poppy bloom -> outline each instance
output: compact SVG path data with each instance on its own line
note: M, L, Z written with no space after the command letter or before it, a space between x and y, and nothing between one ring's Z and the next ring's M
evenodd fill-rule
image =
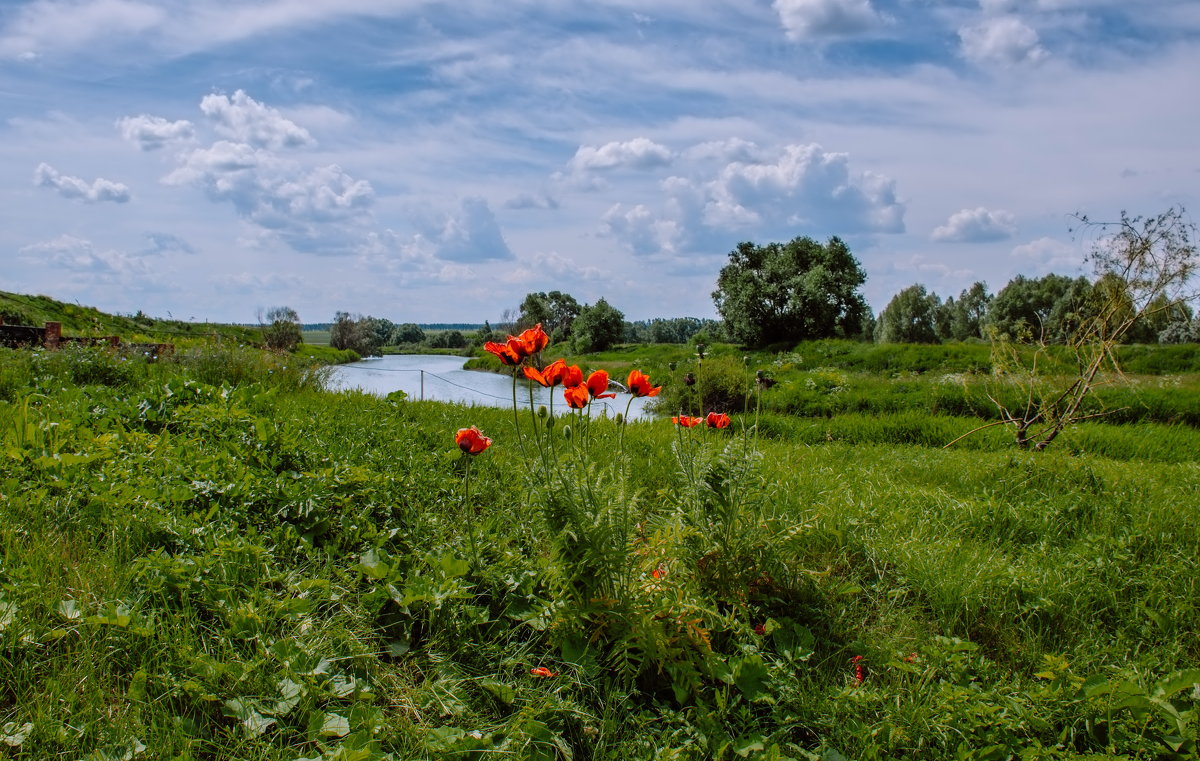
M865 681L865 667L862 662L865 656L857 655L850 660L854 665L856 683L860 685Z
M661 566L657 566L651 573L652 578L657 579L663 578L666 574L665 569Z
M728 427L731 421L727 414L714 412L709 412L706 418L707 427L722 429Z
M523 357L514 350L509 345L492 342L485 342L484 349L498 358L505 365L516 365L521 363Z
M579 409L585 408L590 400L588 387L584 385L577 385L564 389L564 398L570 408Z
M658 395L662 387L652 387L650 380L647 375L635 369L631 371L626 384L630 393L636 397L652 397Z
M558 676L558 672L554 672L547 668L538 666L530 669L530 675L541 678L548 678Z
M688 428L694 427L705 421L703 418L683 415L684 416L673 417L671 418L672 422L683 427Z
M474 455L481 453L491 445L492 440L482 434L476 426L472 426L468 428L459 429L455 436L455 442L464 453Z
M766 629L765 624L759 623L754 626L754 633L759 636L766 636Z
M549 342L549 337L544 331L540 322L537 325L522 332L519 336L513 337L509 336L509 344L512 345L514 341L518 342L525 356L536 354L545 348Z
M565 360L560 358L552 362L540 371L530 367L525 367L523 371L526 377L534 381L547 388L551 388L563 382L563 377L567 368L565 364Z
M564 386L570 387L581 386L584 382L584 377L581 368L577 365L565 366L562 377L562 382Z
M588 376L585 384L592 398L615 398L616 393L603 393L608 390L609 380L608 373L604 370L596 370Z

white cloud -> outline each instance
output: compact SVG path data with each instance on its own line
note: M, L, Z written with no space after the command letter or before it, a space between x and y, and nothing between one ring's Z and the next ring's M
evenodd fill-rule
M494 215L485 199L478 197L470 197L462 200L458 213L429 217L417 220L422 239L429 242L438 258L455 262L473 262L513 258Z
M104 202L127 203L131 197L130 189L123 184L100 178L95 179L90 185L80 178L61 174L45 162L39 164L34 173L34 185L55 189L64 198L78 199L90 204Z
M523 193L505 201L504 207L510 209L545 209L550 210L557 209L559 205L558 201L553 197L546 193L537 194Z
M201 111L214 122L218 133L235 141L249 144L255 147L273 149L303 147L314 142L308 131L285 117L276 109L263 105L239 89L230 97L219 94L211 94L203 98L200 105Z
M137 144L144 152L159 149L172 142L190 139L194 134L193 126L190 121L180 120L171 122L163 118L143 114L138 116L124 117L115 124L126 140Z
M185 240L173 234L158 232L147 233L146 237L150 245L141 252L142 255L183 254L195 254L197 250Z
M1061 274L1073 274L1082 268L1084 261L1084 255L1078 244L1071 244L1048 237L1041 237L1030 242L1014 247L1011 252L1013 256L1023 261L1021 268L1023 272L1031 265L1038 274L1056 273Z
M896 197L894 180L872 172L851 173L848 154L827 152L817 144L787 145L773 163L731 162L708 186L708 199L704 214L707 224L723 227L739 227L756 223L819 224L848 232L903 232L904 205Z
M570 163L570 167L577 172L618 169L619 168L643 170L668 165L673 157L672 152L666 147L643 137L638 137L625 142L610 142L601 146L580 146Z
M1015 218L1012 213L1002 210L991 211L983 207L972 209L964 209L953 214L944 225L937 227L932 234L933 240L945 242L986 242L1004 240L1012 237L1016 233Z
M149 271L143 259L115 250L98 250L92 242L86 239L64 234L54 239L22 247L18 252L21 257L32 263L47 265L73 273L86 273L107 279L129 274L144 274Z
M76 0L72 2L54 2L44 0L27 4L13 13L0 38L0 57L24 58L30 54L37 55L44 49L58 50L79 47L102 41L125 39L145 32L157 26L167 18L167 11L150 3L131 0Z
M680 236L679 226L675 220L658 217L642 204L629 207L622 204L615 204L601 218L601 234L620 240L636 255L643 256L661 253L672 253Z
M1008 66L1030 63L1037 63L1048 57L1049 53L1041 44L1037 32L1016 16L1001 16L987 19L975 25L961 27L958 32L960 39L960 52L965 58L978 64L997 64Z
M789 39L797 40L815 37L849 35L867 31L879 24L881 20L869 0L774 0L773 6L779 16Z
M295 162L281 159L269 151L254 148L247 144L218 141L208 148L196 149L183 156L182 165L163 179L168 184L201 186L214 201L228 201L242 217L279 237L296 251L325 254L349 254L360 233L359 226L367 220L375 193L367 181L354 179L337 165L306 168Z
M723 140L705 142L691 147L683 151L683 156L690 160L715 160L726 163L731 162L743 162L750 163L762 161L766 153L754 142L735 137Z

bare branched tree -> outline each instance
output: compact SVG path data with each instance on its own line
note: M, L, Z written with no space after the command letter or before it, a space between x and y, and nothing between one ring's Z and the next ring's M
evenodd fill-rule
M1069 426L1112 411L1086 412L1083 404L1101 384L1122 376L1116 349L1140 323L1197 298L1194 278L1200 260L1193 239L1197 230L1181 206L1150 217L1130 217L1122 211L1119 222L1099 222L1078 214L1076 231L1095 236L1088 259L1097 277L1086 310L1074 316L1077 324L1066 341L1074 355L1077 373L1066 378L1045 375L1042 369L1049 351L1044 337L1024 343L993 334L993 375L1021 385L1023 401L1016 405L1000 401L1001 393L988 394L1000 413L1001 419L976 429L950 443L947 447L981 429L998 425L1009 426L1019 447L1044 450Z

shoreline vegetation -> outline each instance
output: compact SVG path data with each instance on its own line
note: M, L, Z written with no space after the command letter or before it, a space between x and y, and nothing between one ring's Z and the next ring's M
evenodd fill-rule
M579 416L560 393L553 410L527 409L514 389L514 409L472 407L324 390L327 370L316 354L290 354L184 336L173 356L155 361L83 345L57 351L0 349L0 747L14 759L234 759L256 761L441 758L600 759L1194 759L1200 706L1200 468L1200 346L1122 346L1123 375L1106 375L1091 402L1100 416L1067 429L1046 452L1021 451L1001 427L943 446L990 419L1022 380L994 372L987 345L876 346L845 341L805 342L782 352L748 352L727 343L621 346L583 355L540 344L520 361L545 381L572 376L574 406L606 393L656 394L662 419L635 424ZM1071 375L1071 356L1051 347L1041 371ZM507 369L488 353L466 362L475 370Z

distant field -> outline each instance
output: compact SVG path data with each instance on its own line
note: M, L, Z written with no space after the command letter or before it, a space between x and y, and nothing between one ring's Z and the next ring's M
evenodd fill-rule
M305 344L327 346L330 342L330 330L304 330L302 333Z

